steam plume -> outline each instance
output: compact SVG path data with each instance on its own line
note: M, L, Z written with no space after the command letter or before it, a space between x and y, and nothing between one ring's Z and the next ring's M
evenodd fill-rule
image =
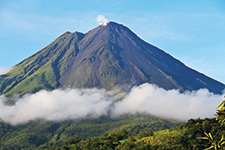
M115 117L125 114L145 113L161 117L177 119L185 121L191 118L198 118L213 117L216 112L215 108L223 99L223 95L216 95L210 92L206 89L201 89L197 91L181 93L177 90L171 90L167 91L154 85L148 84L145 84L131 88L131 90L122 100L117 102L113 100L115 93L114 91L110 91L95 89L70 89L64 90L58 89L51 91L47 91L43 90L34 94L28 94L18 99L14 106L10 106L3 104L6 100L4 95L0 96L0 120L15 125L28 122L32 120L41 119L48 121L61 121L71 119L79 119L87 116L94 117L105 115L109 115Z
M97 21L98 21L100 25L107 25L108 21L108 19L107 19L102 15L98 15L97 17Z

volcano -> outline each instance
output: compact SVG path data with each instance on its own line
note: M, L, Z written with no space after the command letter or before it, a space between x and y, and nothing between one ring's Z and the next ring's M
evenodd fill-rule
M42 89L51 90L58 88L68 87L75 88L91 88L95 87L100 88L111 89L118 85L139 85L143 83L147 83L154 84L167 90L174 89L178 89L182 92L186 90L192 91L202 88L207 88L210 92L219 93L225 88L225 85L197 71L192 69L162 50L144 41L140 38L128 28L121 24L110 22L106 25L101 25L91 30L85 34L78 32L65 32L49 45L28 58L19 63L8 73L0 76L0 92L8 96L15 94L23 95L28 92L36 92Z

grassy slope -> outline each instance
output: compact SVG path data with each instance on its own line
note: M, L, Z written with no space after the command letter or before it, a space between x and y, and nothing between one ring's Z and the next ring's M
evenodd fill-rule
M68 62L69 57L63 58L63 62L59 62L61 57L68 51L69 53L72 44L71 41L77 41L78 37L77 33L72 33L66 32L58 38L53 42L43 49L35 54L24 60L15 66L11 71L4 75L0 76L0 92L7 96L11 96L14 94L24 95L25 93L32 92L36 92L42 89L50 90L54 89L59 86L58 79L60 75L65 70L60 70L59 66L64 66L66 62ZM70 53L65 55L66 56L70 55Z
M13 95L14 93L18 93L21 95L23 95L28 92L35 92L40 90L41 89L51 90L57 87L57 83L55 74L53 70L53 69L50 64L45 64L42 69L38 71L27 77L23 81L19 83L11 89L8 92L7 89L8 89L12 86L13 83L6 88L5 91L7 91L6 96Z
M186 130L178 130L174 129L170 130L166 129L167 130L163 130L154 132L154 135L149 137L145 137L137 140L137 142L141 143L143 142L150 145L155 146L163 147L168 149L172 149L172 148L176 147L176 143L175 145L172 144L171 139L173 139L180 136L183 136Z

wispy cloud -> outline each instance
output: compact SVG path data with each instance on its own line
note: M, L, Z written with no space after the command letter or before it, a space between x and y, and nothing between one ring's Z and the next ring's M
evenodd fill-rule
M39 29L39 25L35 24L30 21L28 21L28 20L24 15L23 17L19 14L12 11L3 11L0 15L1 21L2 21L5 23L0 25L4 28L15 28L16 30L29 31L37 30L38 27Z
M188 52L183 52L183 55L179 55L179 59L183 61L186 65L200 72L221 82L225 83L224 76L225 72L224 67L222 62L224 58L225 55L224 54L225 50L221 44L218 45L215 43L211 45L213 46L206 46L201 48L201 50L200 50L196 48L191 50L195 51L195 53L191 53L187 51Z
M33 34L37 33L48 34L56 33L60 34L68 30L69 31L82 31L86 32L97 25L95 21L95 17L88 14L87 14L76 12L71 11L69 15L59 16L54 16L39 14L41 15L35 14L26 14L14 12L13 10L4 10L0 15L1 21L5 23L4 24L0 24L0 26L2 29L6 28L14 32L26 34L30 32ZM2 30L2 35L4 32L4 30Z
M192 43L193 42L204 42L201 40L211 39L212 41L216 40L215 36L220 32L218 31L223 31L223 26L225 25L224 14L208 12L203 12L199 13L199 12L182 11L178 13L171 11L172 12L164 11L166 12L160 11L162 12L148 12L139 14L135 13L126 14L119 16L113 16L107 15L112 18L116 18L124 23L126 23L141 37L148 41L148 42L153 41L161 41L168 40L175 41L179 42L180 41ZM213 23L215 22L219 23L216 25ZM208 36L211 35L212 37Z

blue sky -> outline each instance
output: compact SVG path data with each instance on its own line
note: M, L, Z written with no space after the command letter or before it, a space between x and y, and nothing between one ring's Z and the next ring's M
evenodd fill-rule
M78 31L85 33L99 25L96 19L98 15L104 15L110 21L114 21L122 24L128 27L147 42L156 46L183 62L188 66L215 79L225 83L225 71L224 67L225 49L225 0L188 0L184 1L178 0L144 0L140 1L130 0L94 0L33 0L0 0L0 71L11 67L48 45L60 35L67 31L73 32Z

